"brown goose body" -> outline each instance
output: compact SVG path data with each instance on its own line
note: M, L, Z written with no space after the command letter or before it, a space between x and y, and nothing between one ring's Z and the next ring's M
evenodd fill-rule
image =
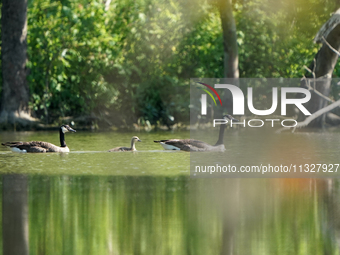
M174 139L162 140L154 141L155 143L159 143L162 145L165 150L173 150L194 151L224 151L225 147L223 142L224 136L224 131L226 127L226 124L222 124L220 127L219 136L218 140L215 145L211 145L202 141L193 139ZM239 121L229 115L225 115L224 118L227 119L234 121Z
M224 145L222 144L213 146L202 141L193 139L167 139L169 140L165 140L153 141L162 145L165 150L174 150L193 151L224 151L225 149Z
M71 131L72 132L76 132L75 130L71 128L67 125L62 125L60 128L60 141L61 145L60 147L55 145L51 143L41 141L19 142L10 142L2 143L2 145L7 147L11 149L13 152L32 153L36 153L57 152L68 152L70 151L66 144L64 136L64 133Z
M136 151L135 144L137 142L141 142L141 141L137 136L133 136L131 140L131 147L117 147L109 150L109 152L125 151Z
M30 142L10 142L2 143L2 145L8 147L14 152L31 152L36 153L55 152L69 152L69 148L67 146L65 147L60 147L53 144L47 142L37 141L32 141Z

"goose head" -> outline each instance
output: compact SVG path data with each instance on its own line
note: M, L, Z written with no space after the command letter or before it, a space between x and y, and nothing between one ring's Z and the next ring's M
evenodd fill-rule
M131 150L134 151L136 150L135 145L136 142L141 142L141 141L137 136L133 136L131 140Z
M137 136L133 136L131 142L135 143L136 142L141 142L141 141Z
M62 125L60 128L63 133L70 132L76 132L76 130L72 129L70 126L66 125Z
M232 120L234 122L238 122L240 121L234 118L230 115L224 115L223 118L227 120Z

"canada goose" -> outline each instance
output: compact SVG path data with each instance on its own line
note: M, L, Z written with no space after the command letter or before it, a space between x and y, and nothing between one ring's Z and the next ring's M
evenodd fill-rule
M109 150L109 152L122 151L136 151L135 144L136 141L141 142L141 141L137 136L133 136L131 140L131 147L117 147Z
M226 129L226 124L221 124L220 127L219 136L218 140L215 145L210 145L204 142L198 140L190 139L173 139L165 140L153 141L156 143L160 143L166 151L167 150L173 150L194 151L224 151L225 147L223 143L224 133L225 127ZM234 118L230 115L225 115L224 118L227 119L237 122L238 120Z
M75 132L77 131L73 129L67 125L62 125L59 132L60 136L60 142L61 146L60 147L50 143L41 141L21 142L10 142L2 143L2 145L8 147L14 152L20 152L24 153L29 152L35 153L56 152L68 152L70 151L66 144L64 136L64 133L71 131L71 132Z

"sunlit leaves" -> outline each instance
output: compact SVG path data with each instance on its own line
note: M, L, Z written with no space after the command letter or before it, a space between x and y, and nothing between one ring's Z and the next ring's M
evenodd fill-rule
M117 49L110 47L109 41L115 40L111 32L106 26L103 5L98 2L81 3L77 1L69 1L64 5L60 2L54 2L48 5L44 4L45 1L35 0L29 7L28 16L29 32L28 36L29 48L30 73L29 78L32 95L40 95L43 101L33 98L33 109L40 109L34 105L46 104L51 116L87 114L96 107L106 103L101 99L101 95L108 92L102 82L105 69L109 64L107 55L114 58ZM50 97L43 97L43 93L48 93ZM45 117L45 111L41 116Z

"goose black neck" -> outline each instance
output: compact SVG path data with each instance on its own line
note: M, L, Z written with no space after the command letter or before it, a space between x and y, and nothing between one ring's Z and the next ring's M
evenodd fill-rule
M220 145L225 143L223 143L224 135L224 131L226 127L226 124L221 124L219 134L219 138L216 144L215 145L215 146Z
M66 147L66 144L64 134L62 131L61 127L60 129L60 141L61 147Z

